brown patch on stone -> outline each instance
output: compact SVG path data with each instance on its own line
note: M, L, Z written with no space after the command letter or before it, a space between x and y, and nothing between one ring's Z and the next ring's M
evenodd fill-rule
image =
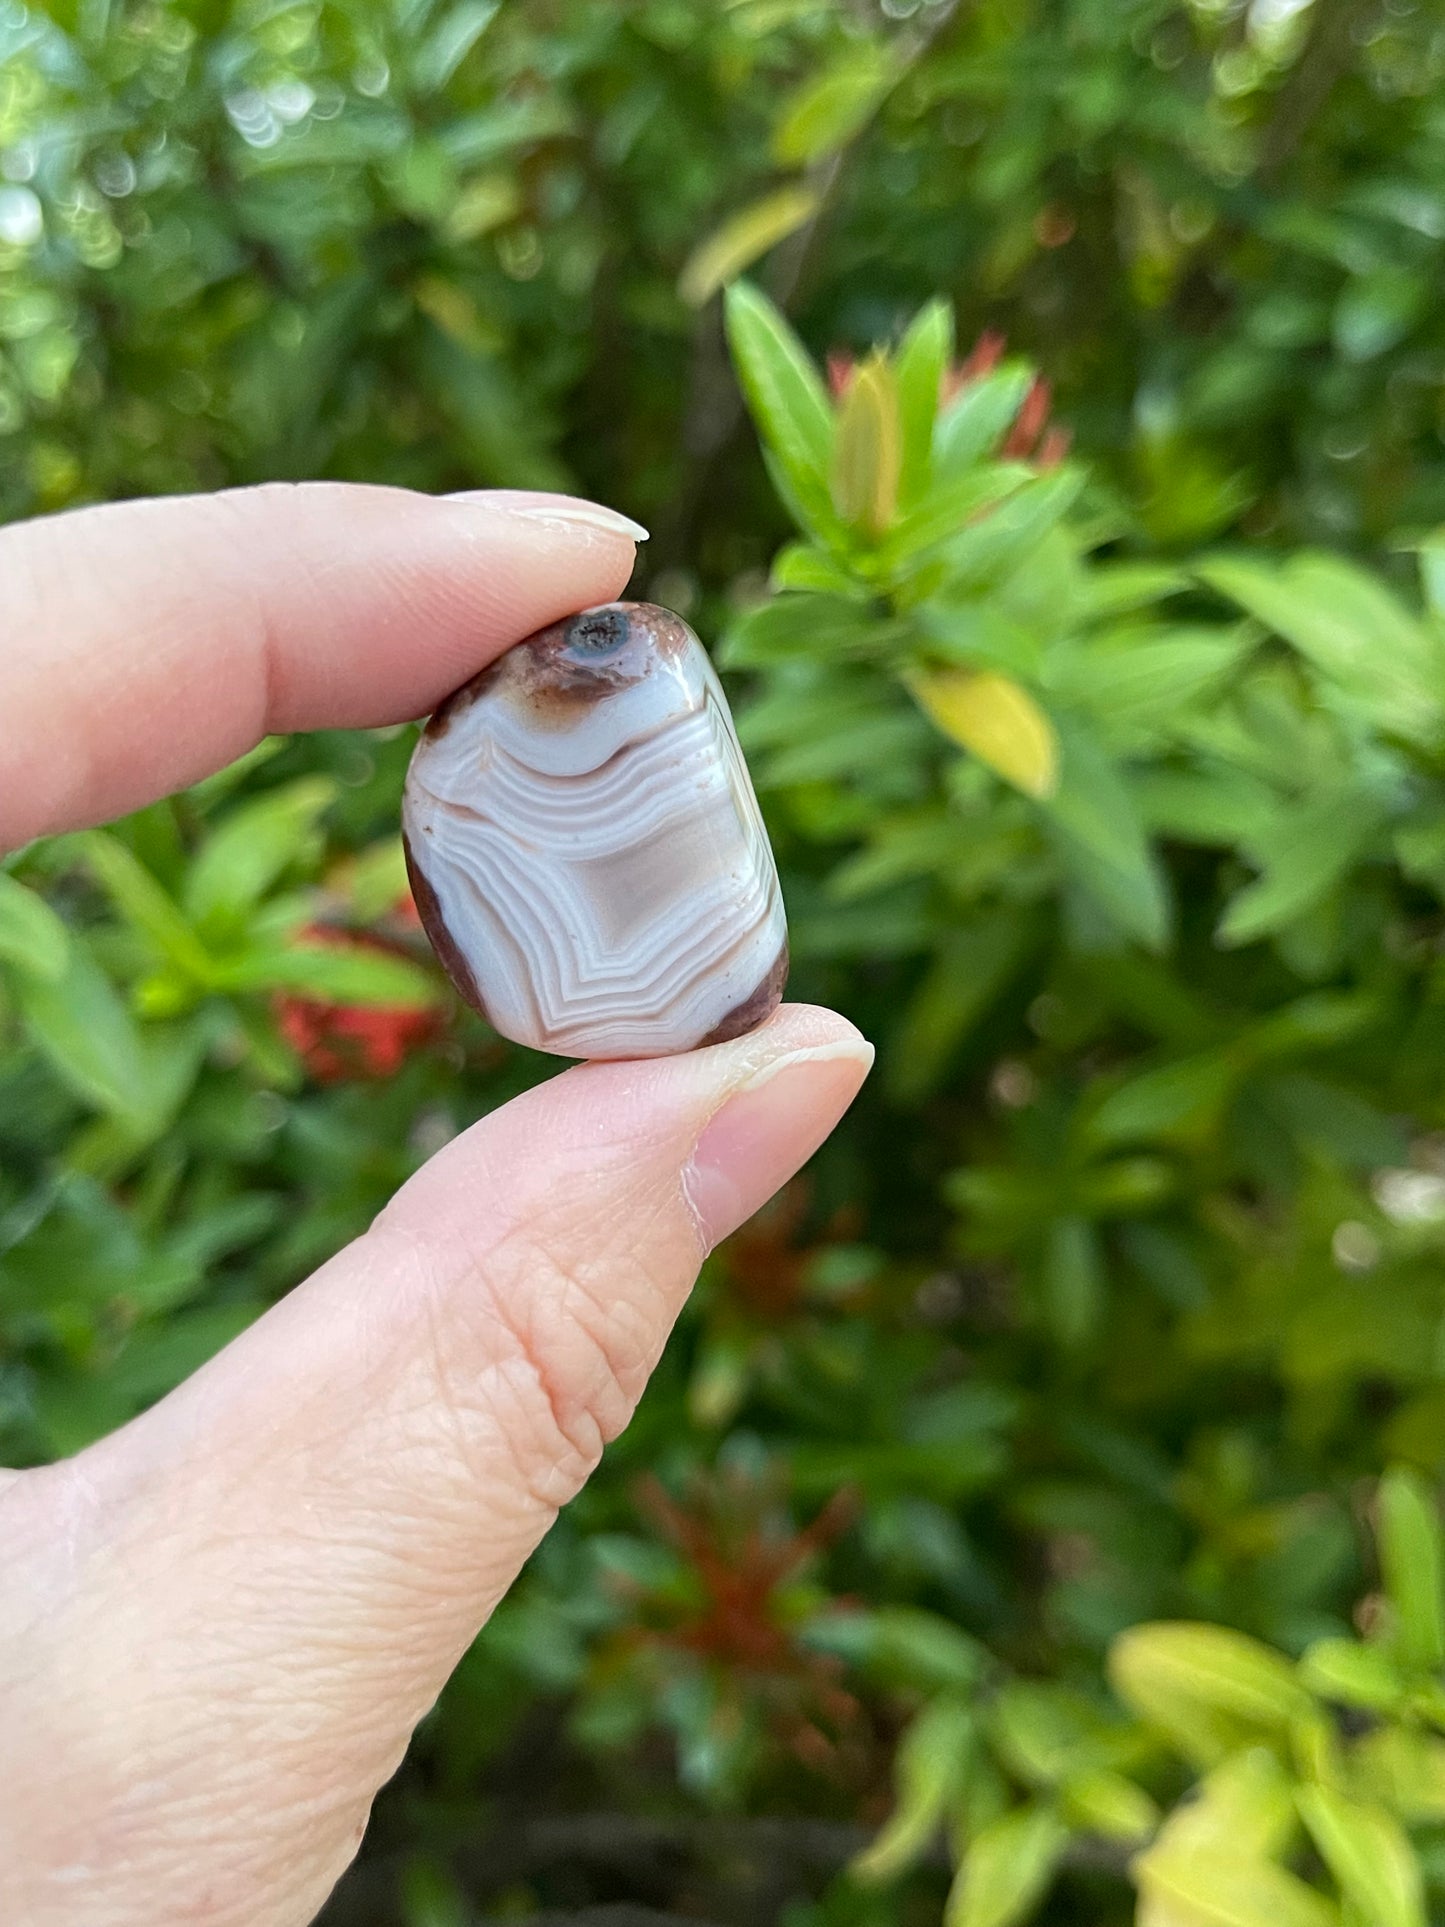
M467 708L488 693L512 695L527 706L531 719L544 728L567 728L584 710L644 678L650 665L648 644L658 657L673 661L698 642L693 632L679 616L661 606L643 602L618 602L563 618L524 638L449 695L430 717L423 737L437 741ZM574 625L581 619L612 608L626 615L632 635L616 656L591 661L570 652L575 641Z
M629 618L626 640L614 654L589 659L585 653L575 653L574 617L553 625L518 646L513 653L518 672L517 688L530 704L538 722L565 726L587 709L643 679L650 666L645 649Z
M445 735L454 720L476 701L490 690L498 680L506 658L504 656L488 665L444 699L428 720L423 731L423 739L434 741Z
M437 896L413 851L407 832L403 828L402 837L405 863L413 897L425 933L452 984L464 1001L495 1028L471 968L449 930Z
M774 963L754 991L727 1013L716 1027L700 1041L699 1048L728 1041L746 1034L759 1027L780 1003L788 975L790 962L788 944L785 940Z

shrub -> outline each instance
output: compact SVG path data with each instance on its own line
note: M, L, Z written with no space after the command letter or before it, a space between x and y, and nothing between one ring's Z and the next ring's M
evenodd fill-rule
M1439 939L1445 879L1445 597L1438 448L1439 38L1421 9L1045 5L845 11L798 2L565 4L10 10L0 92L0 503L10 515L111 495L316 472L425 486L572 482L657 524L648 588L718 641L786 877L800 995L835 1001L880 1042L879 1074L804 1181L714 1257L632 1429L557 1528L420 1735L333 1918L432 1921L595 1899L821 1923L934 1918L960 1858L952 1921L997 1927L1027 1905L1097 1920L1140 1919L1194 1925L1220 1836L1250 1844L1230 1918L1412 1922L1439 1899L1437 1545L1422 1476L1440 1472L1444 1204ZM230 771L113 827L20 851L0 872L0 1439L13 1462L70 1450L158 1395L357 1229L430 1149L547 1069L452 1008L409 916L394 830L408 731L268 742ZM712 298L726 281L734 385Z

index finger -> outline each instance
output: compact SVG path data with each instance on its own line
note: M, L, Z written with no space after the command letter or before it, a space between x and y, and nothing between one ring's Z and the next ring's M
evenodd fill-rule
M605 508L564 496L504 491L435 498L400 489L336 483L305 483L124 503L13 526L0 532L0 851L49 832L116 816L224 766L268 733L317 727L378 725L421 715L511 643L564 614L617 596L631 571L639 526Z

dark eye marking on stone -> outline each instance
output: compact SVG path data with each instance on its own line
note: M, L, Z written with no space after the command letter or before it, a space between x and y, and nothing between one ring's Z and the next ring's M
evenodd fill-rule
M629 620L626 610L613 606L581 613L570 625L567 639L568 645L575 654L591 658L600 658L616 652L628 640Z

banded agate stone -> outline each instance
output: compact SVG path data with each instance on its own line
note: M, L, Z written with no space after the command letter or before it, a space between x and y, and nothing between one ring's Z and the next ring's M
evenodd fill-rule
M679 617L653 604L614 602L565 619L514 647L449 698L431 718L412 757L403 798L403 832L414 895L427 933L460 994L505 1037L545 1052L581 1058L654 1057L737 1036L759 1025L779 1002L788 969L786 924L775 864L723 691L698 638Z

